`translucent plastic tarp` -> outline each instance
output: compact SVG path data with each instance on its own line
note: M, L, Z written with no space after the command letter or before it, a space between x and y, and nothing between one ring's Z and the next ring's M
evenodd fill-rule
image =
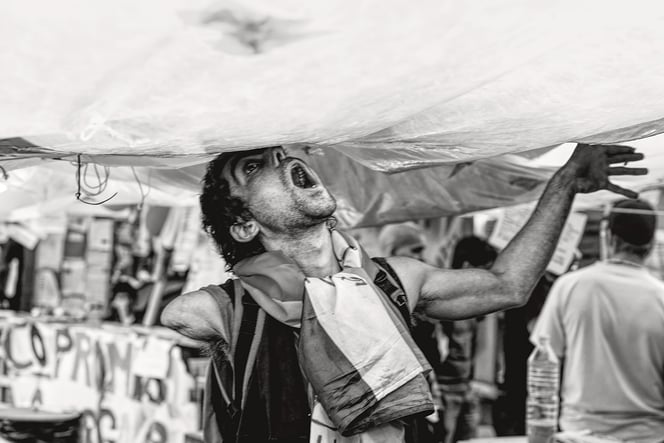
M573 145L564 145L537 156L527 158L513 154L461 164L431 167L390 174L374 171L335 151L322 149L302 151L291 149L291 154L305 159L319 174L338 201L337 217L342 227L370 226L400 221L457 214L533 201L538 198L551 174L566 161L573 149ZM76 166L63 162L41 162L43 165L10 172L7 191L0 193L0 220L24 221L33 217L50 215L64 210L75 212L96 210L99 206L90 207L76 201L74 197L77 187L75 176ZM149 205L179 206L196 205L204 168L203 164L177 169L170 169L114 167L110 169L110 179L105 191L92 201L100 201L118 193L108 204L116 206L141 203L141 192L149 191L143 202ZM646 159L632 165L650 168L650 175L614 177L613 181L619 185L640 191L661 187L664 182L664 134L630 143L646 155ZM615 198L615 194L603 192L577 196L575 203L577 209L596 208ZM93 184L96 176L89 170L86 183Z
M220 0L60 0L0 1L3 30L0 42L0 134L3 165L13 169L29 156L72 159L73 154L84 153L87 160L110 164L174 167L200 163L219 151L282 144L307 144L337 151L374 170L391 171L454 163L579 140L614 141L638 138L664 131L664 3L657 0L610 2L595 0L562 0L551 2L524 0L491 0L467 2L448 0L245 0L237 3Z

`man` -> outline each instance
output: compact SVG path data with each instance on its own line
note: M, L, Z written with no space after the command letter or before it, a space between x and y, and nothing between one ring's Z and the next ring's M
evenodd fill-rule
M443 332L448 338L448 355L442 363L439 368L434 368L437 374L438 384L444 403L443 417L444 433L444 443L451 443L461 440L465 440L477 437L480 418L480 404L476 393L472 391L470 383L473 377L478 321L476 317L462 320L441 322ZM497 256L496 250L484 240L474 236L461 238L455 247L452 262L452 269L466 269L471 268L490 269Z
M531 337L533 344L540 336L548 336L552 347L563 363L561 426L563 430L587 430L632 442L661 442L664 437L664 283L651 276L643 263L652 249L657 222L652 207L644 201L622 200L613 206L608 225L610 252L608 260L562 276L554 283Z
M201 198L203 223L240 281L229 286L208 288L178 297L163 311L162 322L189 337L209 344L214 355L236 358L226 368L249 375L233 385L234 391L213 389L212 401L223 396L224 402L214 408L215 414L225 414L231 423L236 440L244 437L248 441L307 441L301 422L309 420L313 441L341 441L351 434L364 441L403 442L407 416L431 413L431 399L424 396L421 380L427 369L387 299L387 290L376 287L386 279L371 261L363 258L361 248L350 238L332 229L329 222L337 203L312 170L300 159L288 157L280 147L247 152L223 154L209 165ZM431 318L450 319L468 318L523 304L551 256L576 193L607 189L633 198L637 194L608 182L609 175L643 175L646 169L612 165L644 158L630 147L579 145L566 165L552 177L530 221L497 258L491 269L443 270L406 257L388 258L385 263L394 273L391 286L395 294L401 285L411 311L416 309ZM243 323L232 306L255 313L256 337L261 337L264 327L271 330L264 338L252 339L246 350L257 355L255 363L237 355L247 334L241 334ZM246 304L235 297L244 289L251 299ZM301 411L304 400L311 408L311 418ZM400 306L404 305L399 295L388 298ZM216 420L218 426L226 427L228 420ZM233 391L242 401L234 406ZM225 368L215 375L223 381ZM225 358L214 358L220 365ZM233 287L235 296L227 293Z

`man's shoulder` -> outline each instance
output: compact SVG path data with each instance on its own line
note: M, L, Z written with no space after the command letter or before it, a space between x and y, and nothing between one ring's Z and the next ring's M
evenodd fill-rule
M649 272L648 271L646 279L644 279L644 282L648 282L652 288L656 291L661 298L664 299L664 281L658 278L654 275Z
M616 271L612 264L598 260L597 262L573 272L571 272L560 277L559 280L578 281L585 281L597 279L604 282L609 278L616 275ZM625 272L618 274L623 278L627 276L639 281L640 285L648 284L659 289L664 290L664 282L648 272L643 272L644 268L624 268L634 272L626 273Z
M568 284L578 282L584 280L588 280L597 278L601 278L601 276L607 272L602 266L600 261L594 263L574 271L569 272L559 277L556 281L556 283Z
M215 297L228 297L232 298L234 294L235 290L235 279L229 279L224 282L219 284L212 284L204 286L193 292L205 292Z
M229 327L232 323L233 310L232 299L227 292L218 285L208 285L197 290L184 293L172 300L163 310L161 316L161 323L193 339L201 341L208 341L215 337L220 336L225 339L230 336Z
M597 267L597 262L590 265L574 271L569 272L558 277L554 283L547 298L551 297L558 300L560 302L570 297L576 292L575 288L582 285L592 284L593 281L602 281L603 271Z
M237 299L236 296L236 279L229 279L224 282L219 284L211 284L200 288L194 291L183 294L193 300L200 301L207 298L206 306L211 304L222 311L234 311Z

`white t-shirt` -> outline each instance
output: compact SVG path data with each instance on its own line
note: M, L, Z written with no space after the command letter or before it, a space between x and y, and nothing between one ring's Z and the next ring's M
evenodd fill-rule
M561 388L562 408L560 423L562 430L588 430L626 440L642 442L660 442L664 437L664 283L656 279L644 268L629 265L601 262L563 276L553 285L531 337L534 344L540 335L547 335L554 350L563 362L563 376Z

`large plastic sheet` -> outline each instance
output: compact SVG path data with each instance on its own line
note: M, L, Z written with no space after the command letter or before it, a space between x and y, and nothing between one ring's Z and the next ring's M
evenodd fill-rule
M664 131L664 4L657 0L610 2L595 0L560 0L552 2L521 0L491 0L467 2L448 0L315 0L246 0L236 3L220 0L97 0L25 0L0 2L3 30L0 48L4 67L0 70L0 152L9 168L19 166L26 156L72 159L71 154L84 153L87 160L110 164L135 163L164 167L191 165L223 150L298 143L334 149L375 170L391 171L460 162L579 140L612 141L638 138Z
M338 201L337 219L342 227L362 227L415 219L452 215L528 202L538 198L551 175L566 161L573 149L573 145L565 145L531 158L512 154L504 156L460 164L424 168L391 174L374 171L337 152L323 149L303 151L292 149L290 153L306 160L319 174ZM66 210L72 212L96 210L99 206L89 207L75 200L74 195L76 191L75 166L61 162L52 162L12 172L7 182L9 189L0 195L0 220L21 221ZM117 193L109 205L141 204L141 191L149 191L144 204L174 206L196 205L204 168L203 164L177 169L169 169L112 167L106 191L92 200L100 201ZM647 167L651 170L648 176L614 177L612 181L619 185L640 191L661 187L664 183L664 134L630 143L647 156L644 161L632 164L637 167ZM596 208L619 196L604 191L576 197L575 204L578 209ZM90 170L86 182L93 184L96 176Z

